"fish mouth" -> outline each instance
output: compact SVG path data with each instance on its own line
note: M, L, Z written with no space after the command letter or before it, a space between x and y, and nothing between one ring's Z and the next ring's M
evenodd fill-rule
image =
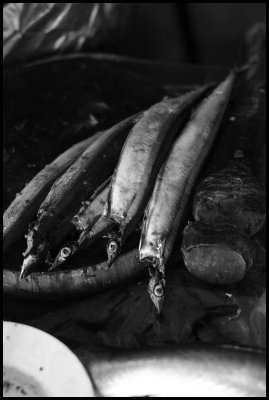
M41 261L43 261L47 252L48 246L48 244L46 240L42 242L36 247L36 248L34 252L30 252L25 258L25 253L23 253L24 257L23 263L21 268L20 279L26 278L28 276L33 272L35 272L39 265Z
M35 271L40 259L39 255L31 254L24 259L23 264L21 268L20 279L23 279L30 275L31 273Z

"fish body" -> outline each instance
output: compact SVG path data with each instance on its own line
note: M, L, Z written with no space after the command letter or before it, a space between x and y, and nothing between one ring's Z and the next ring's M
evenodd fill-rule
M234 78L230 75L224 82L213 91L197 108L194 114L174 143L172 148L157 178L152 195L146 209L140 245L140 259L160 257L160 251L163 251L163 246L166 238L171 230L181 203L188 180L202 152L210 153L209 152L217 131L231 93Z
M28 236L31 240L28 244L28 248L25 257L31 254L36 254L39 243L45 241L51 230L53 230L66 214L75 214L80 204L92 195L101 183L110 176L114 169L124 142L129 131L140 114L136 114L120 122L103 133L101 137L90 145L81 155L53 185L39 209L37 216L37 220L31 227Z
M81 208L77 214L73 217L71 222L78 230L82 231L77 239L64 244L59 251L50 269L51 270L58 268L60 265L80 250L90 246L94 241L103 236L108 232L113 229L114 223L102 215L106 200L109 188L109 184L106 180L101 186L101 190L97 189L97 193L93 195L94 197L85 203Z
M47 238L42 242L38 246L37 250L33 253L31 253L24 258L23 263L21 269L21 273L20 277L23 278L27 276L34 270L35 270L40 263L45 263L51 266L54 260L52 254L56 252L58 249L71 234L75 230L74 226L71 222L71 216L69 215L53 230L52 230Z
M155 307L157 314L161 313L164 300L166 280L165 279L165 266L172 254L174 247L174 245L178 235L179 229L185 219L187 211L189 199L190 197L193 185L193 181L196 175L195 169L189 178L189 184L187 184L182 198L181 205L177 212L172 228L166 238L164 247L160 250L158 258L154 259L150 258L150 259L145 258L143 261L147 261L148 268L150 279L148 285L148 292L153 303ZM142 230L140 239L139 248L141 243L143 230ZM201 158L199 162L203 162Z
M36 298L52 300L68 299L83 295L89 295L105 291L109 288L114 287L141 279L146 274L146 267L145 263L139 261L137 246L137 239L135 243L131 243L128 249L124 250L108 271L107 268L107 261L100 257L97 258L89 256L87 260L83 260L83 266L80 259L75 260L74 264L70 265L64 270L58 270L51 272L35 272L27 279L19 280L19 271L7 269L3 269L3 289L5 294L15 294L19 297L29 298L33 299Z
M28 224L35 216L42 202L48 193L52 185L85 150L89 146L96 140L102 136L103 132L98 132L92 136L74 145L59 156L54 161L47 165L34 177L16 197L4 213L3 218L3 250L6 251L14 242L22 237L27 231Z
M234 82L235 74L232 72L197 108L181 133L174 143L159 173L150 199L145 212L143 225L139 247L140 260L146 260L152 264L156 270L156 277L160 272L164 278L165 269L165 265L171 253L176 235L183 217L187 203L205 160L211 148L230 97Z
M110 178L101 185L102 186L101 190L99 189L97 194L95 194L94 198L90 199L86 203L73 218L72 222L78 230L85 231L89 231L99 219L103 214L103 213L107 198L109 189L109 184L111 179Z
M107 201L106 216L117 224L118 230L110 240L117 242L120 247L132 231L143 214L143 210L151 194L155 179L171 145L180 128L186 120L191 110L191 108L202 96L209 87L203 87L179 97L171 99L166 99L161 102L156 104L146 111L132 129L123 147L117 167L113 175Z
M154 348L143 350L122 350L118 349L114 352L104 349L102 353L91 353L85 356L84 361L99 395L106 397L137 397L141 396L164 397L266 397L266 357L265 352L251 349L225 345L186 344L178 347Z

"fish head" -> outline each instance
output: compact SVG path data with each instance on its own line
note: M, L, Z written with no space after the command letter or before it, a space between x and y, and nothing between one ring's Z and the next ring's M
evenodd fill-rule
M20 279L23 279L30 275L31 273L35 271L37 267L40 260L40 259L39 255L35 254L29 254L24 260L21 268Z
M115 237L111 237L108 241L106 248L107 249L108 263L108 268L111 266L117 256L120 252L121 248L120 241L119 239Z
M74 254L75 254L77 250L77 246L75 242L70 242L61 248L54 261L52 265L49 269L49 270L53 270L57 268L62 264Z
M23 252L24 258L23 263L21 269L20 277L21 279L25 278L31 274L31 273L36 271L39 267L41 262L45 260L44 259L47 253L48 244L46 240L42 242L36 247L34 252L32 252L25 257L25 256Z
M164 294L165 282L163 278L160 278L157 274L153 276L150 279L148 286L148 291L151 299L156 309L158 314L160 314L162 309L162 307L164 300Z

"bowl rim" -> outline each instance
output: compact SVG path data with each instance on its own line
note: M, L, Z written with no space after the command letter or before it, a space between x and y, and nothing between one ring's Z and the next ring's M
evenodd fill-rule
M3 369L12 369L23 376L32 378L42 389L46 393L51 397L94 397L94 388L90 377L85 367L78 357L63 343L59 339L44 331L29 325L8 321L3 321Z

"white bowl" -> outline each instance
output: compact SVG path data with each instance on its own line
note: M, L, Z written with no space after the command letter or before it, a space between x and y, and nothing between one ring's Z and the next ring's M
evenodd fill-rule
M90 378L81 362L64 344L52 336L40 330L26 325L3 321L3 397L94 397L94 392Z

